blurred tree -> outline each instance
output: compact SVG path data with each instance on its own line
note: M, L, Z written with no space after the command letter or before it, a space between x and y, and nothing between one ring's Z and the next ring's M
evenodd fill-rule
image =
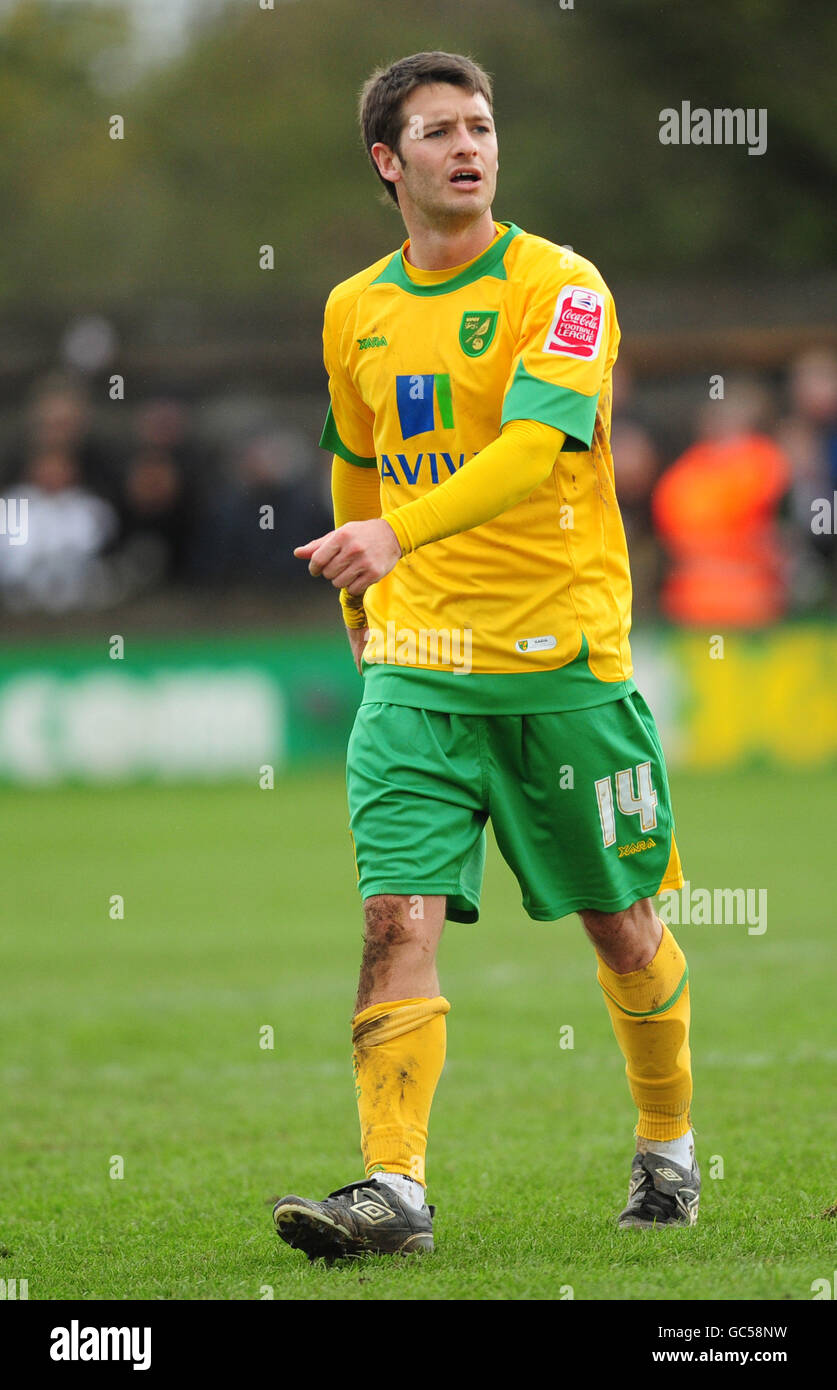
M123 163L120 146L106 137L110 107L95 87L96 61L127 41L128 25L124 11L88 4L47 6L38 0L21 0L0 22L0 125L6 136L0 143L0 187L3 191L3 237L0 246L0 293L4 299L44 299L63 292L90 272L91 229L97 228L97 241L122 234L122 219L114 216L109 190Z
M828 53L837 49L837 7L818 0L801 10L789 0L704 0L700 5L612 0L565 9L555 0L426 0L419 6L364 0L278 0L274 11L240 0L196 28L191 45L169 62L120 85L130 33L124 9L97 4L21 0L0 19L0 180L7 202L0 259L0 300L5 306L100 307L181 296L218 310L259 314L321 298L335 281L398 245L404 235L396 212L383 202L356 131L356 93L370 69L411 51L437 47L470 53L494 73L501 148L501 184L495 214L577 249L598 263L607 276L772 275L823 269L835 263L830 200L837 160ZM767 108L767 153L751 157L743 147L661 146L659 111L684 101L706 106ZM125 117L125 140L110 140L107 119L117 112ZM275 246L276 270L259 270L258 247Z

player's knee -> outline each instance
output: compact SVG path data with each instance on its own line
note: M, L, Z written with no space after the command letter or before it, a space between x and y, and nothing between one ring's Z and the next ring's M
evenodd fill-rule
M589 937L606 960L613 954L620 961L619 969L638 968L636 963L645 964L654 954L659 944L662 932L662 925L657 915L653 900L648 897L638 900L626 909L611 913L594 910L582 910L579 914Z
M365 952L379 958L384 957L413 942L421 933L421 924L410 916L410 898L397 895L377 895L364 900L365 933Z

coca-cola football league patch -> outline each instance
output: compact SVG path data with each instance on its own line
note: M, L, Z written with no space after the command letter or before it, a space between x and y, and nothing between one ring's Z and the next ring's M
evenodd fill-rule
M604 296L591 289L568 285L559 292L555 312L543 348L544 353L568 356L586 360L593 360L597 357L601 343L604 308Z

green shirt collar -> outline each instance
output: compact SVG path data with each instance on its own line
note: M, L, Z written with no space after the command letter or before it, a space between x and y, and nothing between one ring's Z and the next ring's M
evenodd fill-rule
M515 224L500 221L499 225L507 227L506 233L492 244L466 268L450 279L437 284L427 285L418 284L409 278L403 267L403 253L402 248L395 252L383 270L371 284L391 283L411 294L422 297L448 294L466 286L487 275L503 280L507 278L503 262L505 254L512 239L522 231Z

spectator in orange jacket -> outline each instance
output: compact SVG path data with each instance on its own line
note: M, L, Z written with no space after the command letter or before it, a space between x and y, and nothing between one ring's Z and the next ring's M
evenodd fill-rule
M780 619L787 609L789 592L789 563L781 548L777 513L790 484L790 467L784 452L759 426L765 403L763 392L753 385L730 386L724 400L710 401L701 412L701 437L662 475L653 495L653 512L656 529L671 559L660 602L665 615L678 623L695 626L760 627Z

